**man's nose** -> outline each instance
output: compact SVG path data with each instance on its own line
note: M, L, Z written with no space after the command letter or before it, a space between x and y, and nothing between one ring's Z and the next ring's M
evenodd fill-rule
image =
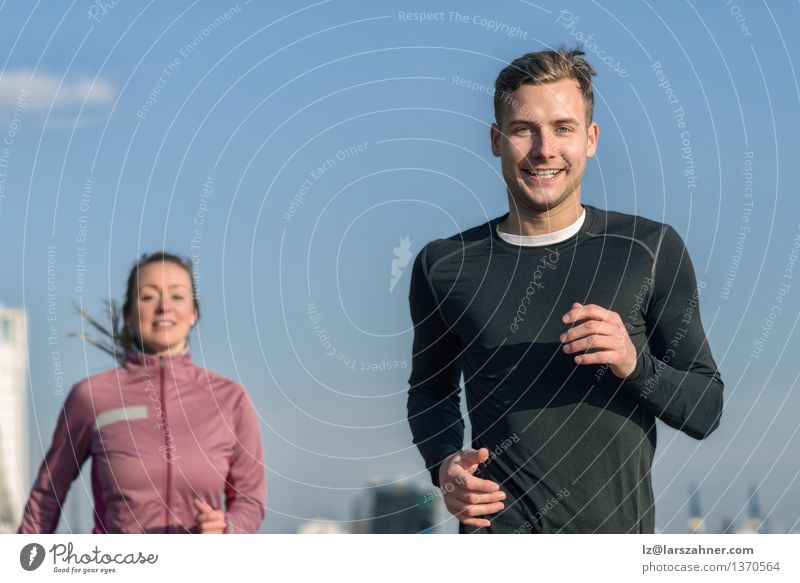
M556 156L556 148L555 137L548 132L544 131L538 133L533 141L531 154L535 157L543 159L550 159Z

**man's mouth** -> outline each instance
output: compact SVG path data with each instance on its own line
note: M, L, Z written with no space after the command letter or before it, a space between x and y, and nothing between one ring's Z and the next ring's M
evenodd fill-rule
M530 176L540 180L547 179L551 179L561 174L566 168L523 168L522 172L528 176Z

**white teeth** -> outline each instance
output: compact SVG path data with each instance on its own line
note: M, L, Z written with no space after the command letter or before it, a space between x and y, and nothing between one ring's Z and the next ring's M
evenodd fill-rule
M157 322L157 326L165 327L170 326L174 326L174 323L170 322L160 321L162 322Z
M552 177L559 173L563 169L549 169L545 170L531 170L531 173L537 176L548 177Z

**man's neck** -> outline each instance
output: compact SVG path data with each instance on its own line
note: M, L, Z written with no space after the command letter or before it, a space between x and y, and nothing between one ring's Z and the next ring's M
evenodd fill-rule
M539 212L531 212L512 206L508 216L500 225L500 230L509 234L523 236L542 235L563 229L575 223L583 213L583 208L578 197L570 201L566 201L554 208Z

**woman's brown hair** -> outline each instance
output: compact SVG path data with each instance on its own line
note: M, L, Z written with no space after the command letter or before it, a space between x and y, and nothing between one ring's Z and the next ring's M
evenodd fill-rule
M193 302L199 321L200 315L200 308L197 294L196 281L193 275L193 266L192 262L177 255L162 251L149 254L143 254L131 270L128 277L124 302L121 308L117 300L108 300L104 302L108 311L109 326L104 326L79 307L79 312L90 325L102 334L105 338L101 339L81 333L74 333L69 335L83 340L99 348L110 355L118 362L123 362L126 354L136 341L134 334L127 327L126 322L131 312L138 290L139 274L141 269L147 265L154 263L168 262L179 266L186 270L190 277Z

